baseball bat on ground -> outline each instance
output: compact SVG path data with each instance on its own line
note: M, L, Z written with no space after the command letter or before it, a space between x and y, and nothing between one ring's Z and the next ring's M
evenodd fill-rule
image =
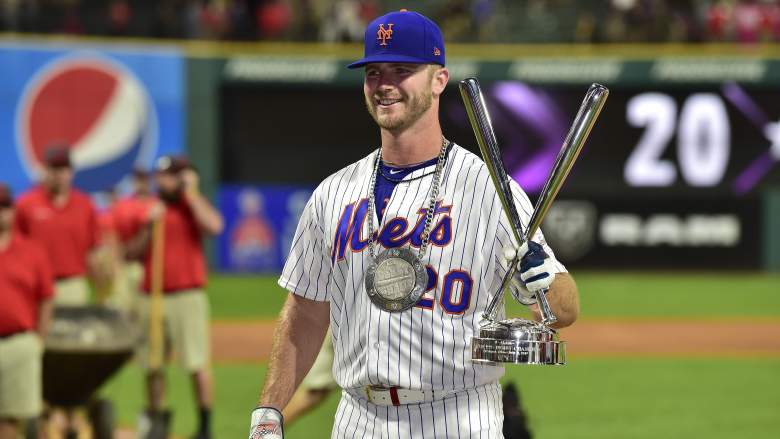
M609 94L607 87L593 83L588 90L558 155L552 170L537 202L525 233L514 201L509 182L484 98L478 82L476 78L468 78L461 81L459 85L468 116L481 151L512 229L513 234L519 246L534 236L568 175L586 140ZM517 255L508 268L499 291L492 299L483 316L490 321L494 319L499 301L517 269L520 255ZM546 290L536 291L536 298L545 326L554 323L557 319L550 308L546 295Z

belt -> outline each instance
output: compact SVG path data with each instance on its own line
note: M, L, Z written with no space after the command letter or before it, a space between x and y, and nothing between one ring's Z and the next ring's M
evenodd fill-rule
M4 334L0 334L0 339L5 339L21 334L23 334L30 331L26 330L22 330L16 332Z
M436 400L443 399L455 393L455 390L422 390L404 389L393 386L389 387L381 386L365 386L367 387L349 389L349 391L377 405L384 406L396 406L410 404L417 404L425 402L431 402Z

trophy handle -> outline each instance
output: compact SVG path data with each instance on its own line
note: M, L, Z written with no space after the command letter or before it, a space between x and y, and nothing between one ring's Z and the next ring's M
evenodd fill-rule
M536 299L541 313L542 319L542 324L549 326L557 321L557 317L553 314L546 296L549 289L545 288L536 292Z

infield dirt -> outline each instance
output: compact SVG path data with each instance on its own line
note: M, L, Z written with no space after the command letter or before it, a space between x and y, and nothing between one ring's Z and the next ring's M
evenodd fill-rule
M730 357L749 356L780 356L780 321L730 320L718 321L648 320L598 320L577 322L574 326L561 331L561 339L567 342L569 356L726 356ZM213 356L214 362L265 362L269 357L275 322L236 322L223 321L213 323L211 328Z

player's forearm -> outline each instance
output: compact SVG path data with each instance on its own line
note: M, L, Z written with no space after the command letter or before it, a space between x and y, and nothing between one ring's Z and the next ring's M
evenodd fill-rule
M38 319L36 331L41 338L45 338L48 332L51 322L52 315L53 311L53 303L51 299L49 299L42 302L39 307Z
M210 203L203 195L198 192L193 191L189 191L185 193L187 201L193 213L196 222L201 230L210 235L217 235L222 232L224 226L224 222L221 214Z
M287 404L298 386L311 367L321 347L329 322L329 303L314 301L290 294L281 313L280 320L275 332L270 364L263 391L259 402L259 406L274 407L281 411Z
M550 326L556 328L563 328L569 326L575 322L579 314L579 296L577 287L573 277L569 274L564 272L562 273L557 273L553 282L546 296L554 315L557 317L557 322ZM533 310L536 320L541 321L541 314L536 304L530 308Z

